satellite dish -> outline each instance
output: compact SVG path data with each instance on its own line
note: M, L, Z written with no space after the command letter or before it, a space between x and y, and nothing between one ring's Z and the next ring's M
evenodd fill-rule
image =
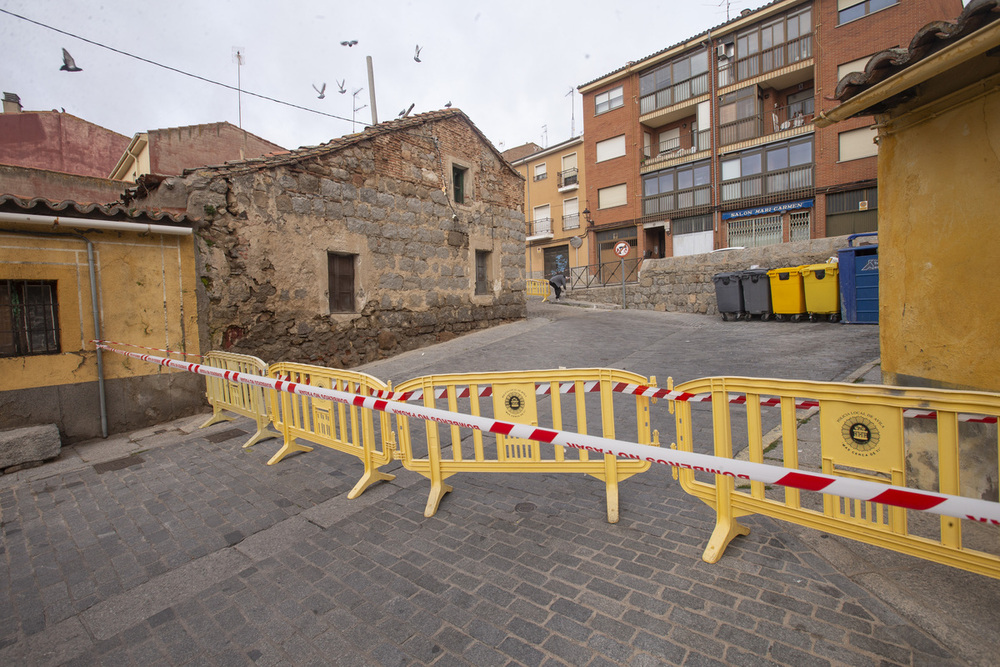
M583 243L582 239L578 236L572 236L569 241L570 245L575 249L581 247Z

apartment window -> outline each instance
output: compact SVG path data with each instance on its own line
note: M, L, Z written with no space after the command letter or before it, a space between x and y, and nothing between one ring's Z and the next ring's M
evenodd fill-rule
M855 72L863 72L867 64L871 58L871 54L864 57L838 66L837 78L838 82L848 74Z
M542 163L534 166L534 181L538 181L543 180L547 178L547 170L546 163Z
M621 135L609 139L597 142L596 147L596 162L602 162L626 155L626 150L625 135Z
M57 293L55 281L30 281L0 280L0 357L11 357L60 353Z
M711 214L702 215L676 219L673 221L672 232L674 236L693 233L708 232L713 231L713 218Z
M624 106L623 87L620 86L610 90L596 95L595 98L595 115L604 113L611 110Z
M812 187L813 183L813 143L810 137L793 141L771 144L738 153L723 159L721 167L722 175L722 200L727 201Z
M681 210L710 204L711 194L711 168L708 160L670 169L666 169L643 176L643 215L663 214L676 210Z
M625 205L627 202L627 188L626 184L620 184L598 190L598 208L603 209Z
M843 162L877 155L878 149L875 139L878 131L873 127L866 127L839 133L838 137L839 141L839 161Z
M794 62L811 57L811 8L807 8L795 13L757 25L738 34L736 39L737 79L744 80L777 69Z
M708 51L704 49L697 52L686 55L645 74L640 77L640 113L647 113L708 92Z
M331 313L355 311L355 261L356 255L332 252L328 252L328 272L330 309Z
M458 165L452 165L453 194L454 201L461 204L465 202L466 198L467 186L468 169Z
M758 87L754 85L739 89L721 97L719 102L720 124L720 144L725 145L760 136L762 132Z
M812 116L814 112L814 90L810 88L789 95L787 99L788 106L787 111L788 118L805 117Z
M826 236L839 236L865 232L878 231L878 197L877 188L873 186L869 188L828 194L826 198L827 213L826 226Z
M891 6L898 4L898 0L838 0L838 24L843 24L863 17Z
M552 229L550 211L550 205L547 204L535 207L534 206L533 213L532 231L531 235L548 234L552 234Z
M563 201L563 210L562 225L564 230L575 229L580 228L579 205L578 198L571 198Z
M490 282L490 275L489 268L490 264L491 252L484 250L477 250L475 254L476 265L475 270L476 279L475 286L475 295L488 295L490 292L489 286Z

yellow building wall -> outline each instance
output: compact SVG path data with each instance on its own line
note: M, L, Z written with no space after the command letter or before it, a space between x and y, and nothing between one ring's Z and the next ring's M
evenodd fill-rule
M880 326L882 369L887 383L1000 391L1000 355L996 354L1000 331L998 218L1000 214L1000 92L994 80L992 91L969 100L931 104L890 121L880 133L879 201Z
M103 338L135 345L199 353L199 346L193 239L188 236L142 235L126 232L92 232L87 235L94 244L100 320ZM97 369L92 308L87 246L82 240L36 233L14 234L0 232L0 280L56 280L61 353L0 359L0 392L96 381ZM109 380L173 373L156 365L131 360L119 355L104 353L104 375Z
M526 246L526 269L528 277L542 278L544 265L544 248L564 245L568 246L569 264L571 268L588 265L588 252L589 236L586 232L587 224L583 211L588 208L584 170L584 145L582 141L574 145L553 153L529 160L515 167L525 178L525 209L526 235L531 233L535 207L549 204L552 223L553 239L542 244L534 243ZM559 192L559 175L562 170L563 157L574 153L577 157L578 185L576 189ZM564 230L562 221L564 200L578 198L579 227ZM534 180L535 166L545 161L547 177L538 181ZM575 249L568 245L572 236L579 236L583 242L580 248Z

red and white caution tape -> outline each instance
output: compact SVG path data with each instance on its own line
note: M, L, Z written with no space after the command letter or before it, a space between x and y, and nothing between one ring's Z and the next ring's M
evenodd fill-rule
M89 342L96 344L100 344L115 345L157 352L162 352L173 355L203 359L204 355L183 352L175 350L154 348L132 344L105 340L92 340Z
M518 438L637 460L642 460L687 469L878 503L992 524L1000 526L1000 503L834 476L821 473L804 472L772 465L673 450L595 436L541 428L398 402L226 370L208 366L119 350L100 344L102 349L163 366L199 374L383 412Z
M613 384L611 388L613 392L654 398L688 402L712 402L712 393L695 394L640 385L619 382ZM419 389L407 392L394 392L386 390L373 390L371 395L388 400L403 401L414 401L423 399L423 389ZM958 420L962 422L985 423L998 423L998 417L985 415L958 414ZM903 411L903 418L937 419L937 412L933 410L908 409ZM794 408L801 410L818 407L820 402L810 399L797 399ZM560 394L572 394L577 392L576 382L561 382L558 388ZM761 396L760 407L775 407L781 404L781 398ZM601 391L600 381L585 381L582 391L588 393ZM551 383L536 383L536 395L550 395L552 391ZM728 400L729 404L746 404L747 398L745 394L729 394ZM435 398L440 400L448 396L448 387L437 387L434 391ZM464 386L457 388L456 398L469 398L471 388ZM478 393L480 397L492 396L492 386L479 386Z

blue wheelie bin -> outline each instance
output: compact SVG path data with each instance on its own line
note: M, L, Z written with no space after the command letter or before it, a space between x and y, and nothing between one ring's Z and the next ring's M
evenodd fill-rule
M838 250L842 322L850 324L877 324L879 307L878 244L855 245L855 239L863 237L878 237L876 232L849 235L848 239L849 247Z

